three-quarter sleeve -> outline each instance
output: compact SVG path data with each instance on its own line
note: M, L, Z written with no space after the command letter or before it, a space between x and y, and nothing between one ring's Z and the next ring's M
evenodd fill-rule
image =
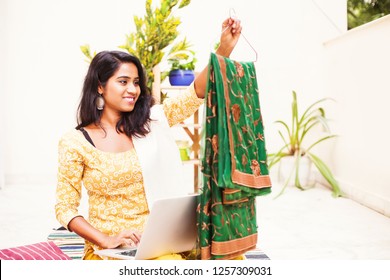
M163 103L163 109L166 116L168 120L169 125L172 126L177 124L183 121L189 117L194 114L199 107L205 100L197 97L194 87L194 84L191 84L186 91L178 95L178 96L166 98Z
M59 221L61 225L67 228L69 223L74 217L79 216L78 212L78 208L80 204L81 197L82 181L84 166L82 157L74 143L71 139L62 138L59 143L58 148L58 159L59 163L58 168L57 182L56 197L55 212L57 220Z

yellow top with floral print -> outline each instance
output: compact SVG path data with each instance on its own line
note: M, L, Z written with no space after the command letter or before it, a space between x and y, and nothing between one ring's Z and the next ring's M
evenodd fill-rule
M80 131L72 130L63 136L59 141L58 156L59 161L55 211L57 219L66 229L69 223L74 217L79 216L78 209L80 202L83 184L89 196L89 215L88 219L92 226L104 233L111 235L115 235L125 229L131 229L142 232L149 211L144 189L143 177L141 167L135 149L124 152L116 153L104 152L97 149L88 142ZM162 106L170 127L184 120L193 114L203 102L203 99L199 99L196 95L192 84L186 92L175 97L167 98ZM98 248L86 241L86 247L91 246Z

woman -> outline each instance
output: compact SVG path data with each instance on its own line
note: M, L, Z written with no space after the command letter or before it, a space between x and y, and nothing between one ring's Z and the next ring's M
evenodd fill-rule
M151 173L167 166L172 170L169 161L164 163L164 158L153 158L158 145L164 148L172 144L164 141L163 135L167 128L182 121L195 112L203 101L206 86L207 68L203 70L184 94L161 105L153 106L153 100L146 86L146 77L139 59L126 53L117 51L109 52L105 51L96 55L92 61L85 79L81 99L78 110L78 127L62 137L59 143L59 165L57 191L56 216L59 222L69 230L75 232L86 240L84 259L99 259L100 257L94 254L94 250L122 246L133 246L140 241L144 225L149 213L148 201L153 192L149 187L157 181ZM229 18L223 22L223 30L217 54L228 57L234 48L240 36L241 28L239 20ZM89 197L89 216L88 220L78 214L82 183L87 190Z

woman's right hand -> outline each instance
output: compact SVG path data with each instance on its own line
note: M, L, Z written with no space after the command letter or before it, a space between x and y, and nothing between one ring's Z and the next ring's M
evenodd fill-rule
M81 216L77 216L70 221L68 225L68 230L73 231L83 238L105 249L115 248L119 246L135 247L139 243L142 235L138 232L133 230L125 230L114 236L110 236L100 231L95 228Z
M141 237L141 236L138 232L131 230L125 230L114 236L107 236L102 245L102 247L107 249L114 248L121 246L128 247L133 247L137 246L140 241Z

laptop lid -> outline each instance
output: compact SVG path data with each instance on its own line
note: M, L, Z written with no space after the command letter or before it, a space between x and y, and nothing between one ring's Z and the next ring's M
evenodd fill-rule
M190 195L167 198L156 200L153 204L151 211L146 223L140 242L136 248L124 248L106 249L95 251L96 254L120 259L137 259L141 260L154 258L172 253L177 253L189 251L195 248L197 236L196 215L197 200L198 194Z

